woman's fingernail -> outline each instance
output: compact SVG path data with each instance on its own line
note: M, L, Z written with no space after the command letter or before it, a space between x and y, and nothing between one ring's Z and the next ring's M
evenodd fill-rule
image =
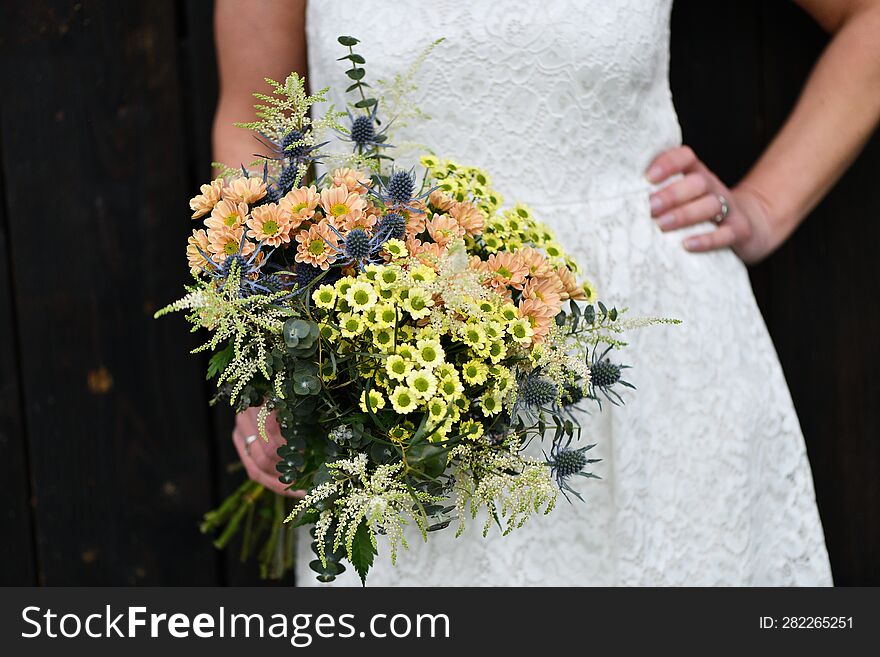
M661 229L665 230L673 227L674 222L674 218L672 214L667 213L661 216L656 220Z
M700 246L700 237L692 237L684 240L684 246L686 250L692 251L696 249Z
M650 198L650 205L652 213L656 213L663 209L663 202L661 198L656 194L652 194L649 198Z
M661 180L663 175L663 171L661 167L656 165L650 167L646 173L646 177L647 177L649 181L655 183Z

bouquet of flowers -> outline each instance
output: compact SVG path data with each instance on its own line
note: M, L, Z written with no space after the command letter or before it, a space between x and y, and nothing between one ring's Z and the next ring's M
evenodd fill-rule
M385 120L378 111L386 99L370 97L356 38L342 37L354 101L344 114L331 108L316 119L314 105L325 100L326 89L309 96L296 73L258 97L258 121L247 124L270 153L251 168L227 169L191 200L192 217L205 223L190 236L186 252L194 281L184 297L156 314L183 310L194 327L210 330L211 338L196 351L212 351L207 376L217 378L220 398L239 411L258 406L261 436L270 413L274 413L286 444L278 449L280 482L308 492L299 502L271 494L250 480L204 519L204 531L220 530L219 547L244 526L244 555L261 539L263 575L278 577L292 565L293 526L312 525L313 569L322 582L342 573L347 559L364 581L378 549L377 535L386 535L392 559L406 542L405 525L415 525L423 537L454 524L457 532L485 509L484 535L496 524L504 534L524 524L532 513L550 513L560 493L582 497L572 485L575 477L591 478L590 444L582 444L576 407L583 403L619 402L625 366L610 359L624 330L670 319L624 319L624 312L605 306L550 230L523 204L505 208L487 172L427 154L420 158L420 170L395 168ZM348 154L324 153L322 135L333 130L352 145ZM544 445L542 458L526 456L525 448L536 440ZM320 159L329 172L316 178L314 166Z

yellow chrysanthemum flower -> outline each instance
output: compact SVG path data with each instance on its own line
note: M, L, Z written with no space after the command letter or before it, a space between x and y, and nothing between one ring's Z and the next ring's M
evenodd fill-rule
M411 280L415 282L420 282L429 283L435 280L438 276L434 269L424 264L419 264L410 268L409 273Z
M507 349L505 344L501 341L496 341L489 344L486 353L491 362L496 363L500 362L507 354Z
M385 407L386 403L384 397L378 390L373 389L369 391L369 405L373 412L380 410ZM367 402L366 401L368 392L366 390L362 392L360 399L360 407L363 412L368 412Z
M433 397L437 389L437 378L427 369L412 370L406 377L406 382L410 389L414 391L422 399L429 399Z
M349 287L345 293L345 299L353 311L360 312L364 312L372 308L378 300L378 296L372 283L365 281L356 281Z
M410 362L415 361L415 353L413 349L412 345L399 343L396 352L401 357ZM403 339L401 335L402 331L399 330L398 333L399 340Z
M513 303L506 303L500 308L499 313L499 317L504 321L509 323L519 318L518 308Z
M508 332L512 337L514 341L523 344L529 343L531 341L534 331L527 317L515 320L508 325Z
M403 385L398 385L390 395L391 404L395 411L401 414L407 414L415 410L418 404L418 394L414 391Z
M471 323L466 325L465 326L462 331L461 340L467 345L478 350L486 347L487 337L486 331L479 325Z
M390 239L384 243L383 248L384 252L390 256L392 260L406 258L409 254L405 244L402 240L396 239Z
M484 430L482 423L472 420L465 420L459 424L458 432L460 436L476 440L483 436Z
M326 284L323 284L312 292L312 299L317 307L327 309L332 309L336 301L336 290L334 286Z
M424 367L430 369L435 367L442 363L445 357L445 353L439 339L419 339L416 344L416 348L414 354L415 360Z
M439 398L435 398L428 402L427 408L429 419L435 422L442 422L446 417L449 406L447 402Z
M344 297L348 290L355 281L355 279L348 277L344 277L336 281L334 285L338 296Z
M396 324L398 319L396 308L393 304L378 304L373 310L373 317L372 319L374 328L391 328Z
M395 354L388 357L385 361L385 370L389 377L398 381L403 381L408 373L413 369L413 365L405 359L399 354Z
M412 435L412 431L414 427L411 422L406 422L394 426L389 432L389 439L393 442L400 444L407 440Z
M379 347L381 351L386 352L392 350L394 346L394 334L393 329L386 327L378 329L374 329L372 333L374 344Z
M343 337L352 338L361 334L365 328L364 324L360 318L349 313L344 313L339 316L339 325L341 334Z
M487 380L488 374L488 366L482 361L477 359L473 359L463 364L461 370L461 375L465 382L472 385L481 385Z
M395 265L388 265L380 268L378 272L377 278L380 288L387 289L396 288L401 282L403 277L401 268Z
M464 389L459 377L456 374L454 377L444 378L439 381L438 388L439 393L446 399L453 399L460 395Z
M486 391L480 399L480 402L483 413L488 416L493 416L499 414L502 410L502 397L498 391L494 389L491 389Z
M401 307L414 319L420 319L429 315L434 302L429 293L425 290L417 287L413 287L406 291L405 297L401 299Z

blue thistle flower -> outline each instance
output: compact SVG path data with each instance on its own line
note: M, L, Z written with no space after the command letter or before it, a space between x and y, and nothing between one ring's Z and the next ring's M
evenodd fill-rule
M351 140L362 149L375 139L375 131L372 119L368 116L360 115L354 118L350 132Z
M537 374L533 374L526 377L520 384L518 399L521 404L531 408L539 408L554 404L558 395L558 387L554 382Z
M348 115L351 125L348 136L343 136L342 140L353 143L353 152L362 153L392 146L384 142L387 138L385 132L388 126L377 132L375 127L378 123L376 116L378 103L373 106L369 114L360 114L354 117L349 110Z
M590 364L590 398L596 400L601 408L600 393L614 405L622 405L624 401L618 392L614 389L615 384L630 388L635 388L632 384L622 379L622 372L629 366L613 363L607 356L612 347L608 346L603 352L599 353L599 349L594 349Z
M393 172L389 179L386 188L387 195L392 201L400 204L404 204L411 201L415 187L414 177L409 173L402 171Z
M550 456L546 461L551 469L551 474L565 497L570 501L567 493L572 493L582 501L582 496L570 486L569 481L572 477L577 476L588 478L599 478L595 475L584 470L590 464L597 462L601 459L589 459L586 454L595 444L588 445L580 448L573 448L560 442L554 442Z
M245 256L242 251L247 237L243 234L240 241L238 253L229 255L219 264L215 263L210 256L199 248L199 251L206 261L207 267L202 267L203 273L220 282L221 289L225 287L233 270L238 271L238 296L242 298L257 294L267 294L282 289L287 286L279 276L272 277L272 288L265 283L267 276L263 273L262 268L269 258L274 250L265 254L266 257L261 260L258 257L262 250L259 245L250 256Z
M281 140L281 151L286 159L296 161L308 153L309 149L304 143L296 143L302 141L304 136L302 132L294 129L287 133Z
M376 233L385 236L386 240L391 239L404 239L406 232L406 226L407 222L405 217L398 213L394 212L389 212L379 221L376 227Z
M322 273L323 269L304 263L298 263L293 271L294 275L294 281L300 289L306 287Z
M370 236L361 228L355 228L348 233L344 242L344 254L352 260L365 260L370 256L371 252Z
M346 257L342 259L338 258L334 261L334 267L343 267L356 262L361 270L367 264L383 261L379 253L387 238L381 233L377 233L371 236L362 228L356 228L349 231L347 235L344 235L330 223L329 228L341 239L338 246L327 241L328 246L338 254Z

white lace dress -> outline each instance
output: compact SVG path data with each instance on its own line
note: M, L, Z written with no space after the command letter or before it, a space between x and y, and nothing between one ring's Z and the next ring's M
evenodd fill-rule
M624 407L610 407L585 419L589 441L597 443L599 479L578 483L587 503L560 501L557 510L502 538L496 528L484 539L476 522L457 540L451 530L432 534L426 546L415 535L393 568L383 544L368 583L374 585L829 585L831 575L802 434L777 357L757 307L744 266L730 250L695 256L681 248L682 233L662 234L651 219L644 170L656 153L681 141L667 80L670 0L484 0L311 1L308 6L307 27L311 86L346 88L337 35L359 36L369 79L388 78L405 68L432 39L447 37L417 75L419 106L433 118L397 131L394 142L418 141L443 156L488 169L504 198L528 203L586 268L605 299L643 313L679 317L683 325L648 329L633 335L626 359L634 368L628 378L638 386ZM314 585L308 538L299 547L298 584ZM360 585L351 567L336 583Z

